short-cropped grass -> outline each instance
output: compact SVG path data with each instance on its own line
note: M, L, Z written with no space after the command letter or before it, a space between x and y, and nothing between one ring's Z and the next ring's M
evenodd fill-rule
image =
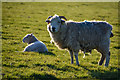
M119 79L118 72L120 69L118 66L118 56L120 48L118 41L120 38L120 32L118 29L120 25L118 22L118 3L110 2L109 3L95 2L86 3L80 2L2 2L2 78L15 78L40 79L44 80L44 79L48 80L48 78L53 80L54 79L73 78L73 79L77 78L82 79L96 79L100 80L101 79L108 80L110 79L115 80ZM49 34L47 30L47 23L44 21L48 18L46 17L56 14L64 16L69 20L80 21L87 20L91 20L106 21L113 25L113 31L114 37L111 38L110 50L111 52L109 67L104 67L104 65L100 66L98 64L101 54L94 50L93 51L91 55L86 54L86 58L83 58L83 53L79 52L79 58L80 66L76 66L76 64L70 64L70 57L69 53L65 50L59 50L55 45L50 43L50 38ZM24 43L23 44L22 39L26 34L28 34L32 33L40 40L44 42L50 52L46 53L24 52L22 52L25 47L28 45Z

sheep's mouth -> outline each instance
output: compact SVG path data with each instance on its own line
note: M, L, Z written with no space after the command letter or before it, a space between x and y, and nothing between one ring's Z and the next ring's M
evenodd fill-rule
M51 28L49 25L49 31L52 33L56 33L56 31L57 33L56 28Z
M60 30L61 29L57 30L54 26L53 29L49 24L48 29L51 33L55 33L55 34L59 32Z
M52 30L52 32L56 32L56 28L53 27Z

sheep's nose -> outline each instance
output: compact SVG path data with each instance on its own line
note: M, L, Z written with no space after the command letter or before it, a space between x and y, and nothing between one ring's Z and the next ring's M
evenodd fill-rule
M52 27L52 31L55 32L55 27Z

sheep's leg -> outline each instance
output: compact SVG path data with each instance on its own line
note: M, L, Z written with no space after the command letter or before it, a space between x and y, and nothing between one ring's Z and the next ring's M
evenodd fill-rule
M92 51L93 50L89 50L89 54L91 55Z
M84 50L84 54L83 58L85 58L85 52Z
M75 63L74 62L73 58L73 54L72 50L69 50L69 51L71 58L71 64Z
M105 48L98 48L97 51L101 53L101 58L99 62L97 63L100 65L102 65L105 59L105 51L104 53Z
M105 59L105 55L103 53L99 62L99 65L102 65Z
M76 61L76 65L80 66L79 65L78 56L78 52L74 52L74 54Z
M108 67L110 59L110 52L106 54L106 59L105 66Z
M103 46L98 49L97 50L102 54L101 58L99 62L99 65L102 65L106 57L106 61L105 66L107 67L109 63L110 57L109 46L107 45L105 45Z

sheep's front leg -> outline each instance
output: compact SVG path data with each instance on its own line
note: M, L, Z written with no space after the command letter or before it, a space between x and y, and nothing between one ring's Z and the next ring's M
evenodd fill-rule
M69 50L70 55L71 59L71 64L73 64L74 63L73 58L73 54L72 50Z
M76 61L76 65L80 66L79 65L78 56L78 52L74 52L74 54Z

